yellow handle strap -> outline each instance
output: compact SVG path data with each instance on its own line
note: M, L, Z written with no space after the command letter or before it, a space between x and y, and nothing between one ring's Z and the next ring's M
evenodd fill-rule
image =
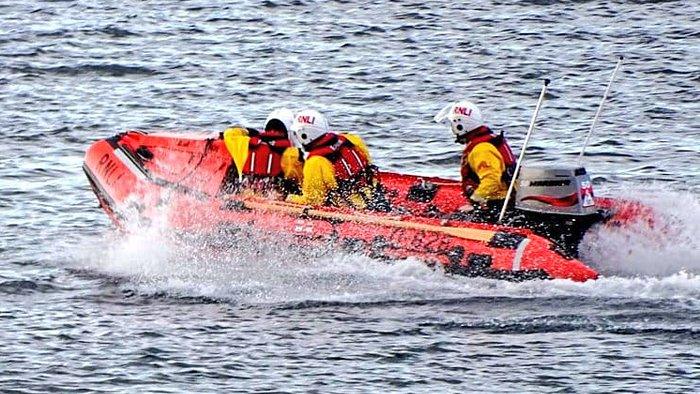
M277 204L276 202L259 202L248 200L242 200L243 204L250 209L266 210L326 219L335 219L340 221L379 225L389 227L402 228L443 234L459 238L476 241L489 242L496 232L488 230L433 225L422 223L418 223L368 215L360 213L352 214L319 210L288 203Z

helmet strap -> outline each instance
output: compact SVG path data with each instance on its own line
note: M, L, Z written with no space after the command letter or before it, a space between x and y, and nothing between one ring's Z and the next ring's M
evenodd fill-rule
M490 134L491 130L486 126L481 126L457 137L456 142L460 144L466 144L469 140L485 135Z
M304 150L310 151L319 147L328 145L332 145L338 141L338 137L335 133L328 132L308 143L303 145Z

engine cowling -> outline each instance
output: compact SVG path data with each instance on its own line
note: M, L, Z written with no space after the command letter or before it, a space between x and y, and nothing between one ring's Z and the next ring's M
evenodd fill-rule
M594 214L598 212L594 197L592 183L584 167L548 166L524 166L520 171L516 186L516 198L515 207L520 210L541 213L583 216Z

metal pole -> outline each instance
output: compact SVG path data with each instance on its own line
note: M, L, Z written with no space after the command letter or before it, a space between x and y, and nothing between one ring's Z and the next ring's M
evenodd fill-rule
M620 56L616 66L612 74L599 106L596 112L590 129L582 147L578 159L578 166L580 166L582 162L585 150L590 142L590 139L597 125L599 117L602 111L602 109L607 98L614 80L624 58L623 56Z
M520 168L532 133L534 129L537 117L539 112L550 81L549 79L545 79L543 85L535 110L533 114L529 128L517 161L513 176L508 189L507 194L505 199L498 219L498 223L501 222L505 214L518 174Z

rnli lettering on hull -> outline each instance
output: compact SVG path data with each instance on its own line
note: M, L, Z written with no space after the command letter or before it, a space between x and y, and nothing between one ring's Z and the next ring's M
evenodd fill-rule
M105 184L109 186L114 186L125 175L129 172L140 180L148 180L147 175L120 149L118 148L109 153L104 153L100 158L97 164L97 172L103 179Z
M117 160L113 159L109 153L104 153L98 162L98 173L102 176L104 180L107 185L112 186L118 182L122 177L126 172L122 169L116 177L112 176L121 168L119 168Z

